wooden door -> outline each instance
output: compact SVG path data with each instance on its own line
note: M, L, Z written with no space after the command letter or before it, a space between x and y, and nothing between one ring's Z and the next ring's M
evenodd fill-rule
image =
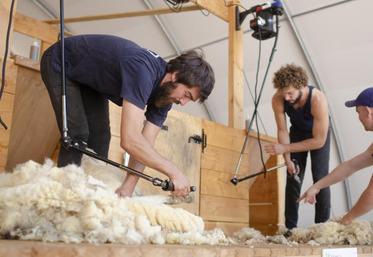
M183 208L195 214L199 215L199 202L200 180L200 170L201 144L194 143L194 140L189 140L190 137L196 135L201 135L201 119L192 116L181 112L174 111L170 111L164 125L167 129L162 129L156 140L155 147L160 154L173 162L180 169L185 173L192 185L196 186L197 190L193 193L194 197L193 203L187 204L180 204L176 206ZM140 192L146 195L155 194L169 194L169 192L164 192L158 187L153 186L149 181L140 180L138 185ZM144 172L150 175L163 179L168 179L167 177L159 172L149 168L146 168Z
M230 181L234 175L236 166L245 140L246 130L230 128L210 121L203 120L202 125L207 138L207 146L202 154L201 161L201 188L200 213L206 224L207 228L219 227L229 234L249 225L250 216L250 188L255 182L255 178L244 181L235 186ZM248 140L242 159L238 175L238 177L243 177L261 170L262 166L260 155L259 145L256 137L256 133L249 133ZM275 140L273 138L261 135L262 141L262 146ZM269 158L269 154L263 153L265 163ZM271 185L276 181L270 181Z

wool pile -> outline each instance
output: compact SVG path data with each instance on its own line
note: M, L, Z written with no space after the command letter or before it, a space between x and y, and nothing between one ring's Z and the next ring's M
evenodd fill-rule
M180 208L173 208L162 203L166 196L119 198L111 188L118 186L121 180L115 185L110 186L103 181L87 174L84 169L75 165L69 165L63 168L56 168L53 162L49 160L42 164L30 161L16 167L12 173L1 173L0 178L0 236L4 238L16 238L24 240L40 240L52 242L59 241L67 242L114 243L135 244L148 243L163 244L167 242L170 233L180 234L191 233L204 237L204 224L201 218ZM99 170L104 171L109 168L102 164L96 166L95 172L91 166L89 173L101 174L101 178L105 177ZM114 174L106 170L108 178ZM118 180L108 179L112 182Z
M0 173L0 238L8 238L26 240L38 240L50 242L61 242L74 243L87 242L91 243L156 244L173 244L196 245L204 244L219 245L244 244L248 245L263 244L283 244L294 247L300 243L314 245L370 245L372 241L372 231L370 222L357 220L346 226L334 221L314 225L305 229L299 228L293 229L290 237L286 238L282 235L264 236L258 231L252 228L243 228L235 233L232 237L227 237L221 229L215 229L205 232L203 219L183 209L164 204L169 201L169 196L160 195L144 196L137 196L130 198L119 198L114 191L121 183L124 177L124 172L96 160L84 159L81 168L71 164L63 168L57 168L52 161L48 160L43 164L29 161L16 167L11 173Z

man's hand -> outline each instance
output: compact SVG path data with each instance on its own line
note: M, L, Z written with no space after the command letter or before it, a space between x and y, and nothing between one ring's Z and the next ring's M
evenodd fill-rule
M190 192L190 183L187 178L181 171L178 171L173 174L175 175L170 176L170 180L171 180L174 186L174 190L172 193L173 195L178 196L187 196Z
M298 171L296 167L294 162L292 161L288 161L286 162L287 170L288 174L291 175L298 174Z
M287 152L288 152L286 145L282 144L267 144L269 145L265 145L264 148L267 153L271 155L278 155L283 154Z
M313 185L298 199L298 202L301 202L304 198L304 202L307 203L313 204L316 203L316 199L315 196L319 193L320 189L319 189Z
M349 216L349 213L347 213L347 214L343 216L343 218L338 222L344 225L348 225L351 224L352 220Z
M120 197L132 197L133 191L133 190L128 188L125 184L124 182L120 187L116 189L115 193Z

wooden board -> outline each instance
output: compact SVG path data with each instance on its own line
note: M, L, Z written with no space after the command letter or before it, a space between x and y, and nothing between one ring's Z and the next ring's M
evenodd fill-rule
M19 65L17 75L17 83L12 121L12 127L11 131L6 169L10 170L17 164L22 163L28 160L33 160L39 162L44 162L45 157L52 155L59 138L59 134L56 120L47 91L41 79L39 72Z
M278 229L278 225L283 223L284 198L282 176L280 173L280 169L278 169L265 175L258 176L250 188L250 227L256 228L266 235L272 235L276 233ZM272 156L266 163L267 168L275 166L283 159L276 156Z
M210 170L206 170L202 169L201 172L201 185L203 185L201 188L201 194L206 195L214 196L232 198L249 200L249 186L248 182L244 182L238 185L239 186L234 186L230 181L232 177L231 174L227 173Z
M120 143L120 137L116 136L117 135L112 135L110 143L109 150L108 158L111 160L115 161L115 162L123 164L125 151L121 148Z
M236 30L237 24L237 17L236 6L227 6L229 19L228 23L229 33L228 41L229 45L228 68L228 125L234 128L243 129L245 128L244 107L244 98L243 55L243 34L242 30Z
M202 218L206 221L217 221L243 223L247 223L249 219L249 204L247 199L243 199L227 198L211 196L201 194L200 205L200 214Z
M195 135L201 135L201 119L192 116L184 113L172 110L169 113L164 125L168 127L168 130L161 130L156 140L155 148L160 154L173 162L178 168L182 170L192 184L197 187L197 191L193 193L194 197L194 202L190 204L181 204L176 207L181 207L195 214L199 214L199 201L200 179L200 169L201 145L193 142L188 143L189 137ZM138 187L143 194L169 194L169 192L163 192L159 187L155 187L146 181L140 180ZM150 175L164 179L168 179L167 177L159 172L149 168L146 168L144 172Z
M224 0L216 0L212 1L206 0L191 0L191 2L192 2L212 13L218 17L225 21L228 21L228 9L226 5L226 1Z
M225 225L221 226L224 230L233 227L237 228L244 224L248 225L250 219L250 224L256 225L259 229L264 219L260 219L261 214L268 223L267 228L271 224L276 224L276 229L279 218L278 192L277 176L273 179L267 175L267 179L265 182L264 191L258 192L261 188L261 184L256 184L255 191L251 190L252 185L256 183L256 177L242 182L237 185L233 185L230 181L233 177L240 155L244 143L246 132L244 129L236 129L217 124L212 122L203 120L202 125L207 137L207 147L202 154L201 163L201 201L200 206L202 218L208 222L214 222ZM256 133L251 132L248 136L247 146L242 157L238 177L242 178L248 175L261 171L263 167L260 157L260 149ZM277 164L277 157L271 157L263 151L263 157L267 168L271 167ZM267 144L276 141L273 138L261 135L261 140L262 147ZM251 199L253 191L255 192L253 200ZM262 200L260 194L264 195ZM263 215L263 211L268 212Z
M31 37L40 39L40 40L49 44L52 44L58 41L59 30L58 26L48 24L42 21L23 15L19 13L16 13L14 21L14 31L23 34L27 35Z
M0 114L2 119L5 123L8 128L7 130L2 126L0 126L0 172L5 170L5 168L8 156L8 149L9 145L10 133L12 126L13 109L14 109L15 90L17 66L12 61L8 61L6 69L7 70L6 75L6 81L2 97L0 103ZM2 66L2 61L0 63Z
M223 148L212 145L210 145L211 140L210 134L206 134L208 135L208 145L204 151L202 160L201 161L201 168L206 169L228 173L232 175L234 174L236 164L237 164L240 154L239 152L228 149ZM243 154L242 161L240 167L240 173L244 174L248 172L250 168L249 159L249 154Z
M64 21L65 24L70 23L83 22L96 21L114 19L120 19L134 17L147 16L167 14L174 13L175 11L170 8L163 8L161 9L156 9L137 11L132 12L116 13L99 15L83 16L76 17L70 18L65 18ZM182 12L195 11L200 9L199 7L195 6L182 6L181 8L176 11L178 12ZM50 24L57 24L60 22L59 19L54 19L52 20L46 20L43 22Z
M4 129L1 125L0 130L0 171L4 171L6 164L8 156L9 138L10 138L11 120L12 116L14 101L14 95L6 92L4 92L2 98L0 102L0 112L2 120L3 120L8 127L7 131L6 129Z
M12 0L4 0L0 1L0 53L1 59L4 57L5 47L6 38L9 20L10 9ZM13 17L14 17L17 5L17 0L14 0ZM13 22L12 24L11 31L9 41L9 45L12 45L12 36ZM8 54L10 53L10 49L9 48Z
M217 228L219 228L223 230L226 235L231 236L236 232L237 232L242 228L247 227L250 225L247 223L243 223L225 222L212 222L209 221L205 222L205 230L211 230Z
M114 136L120 137L121 116L122 108L122 107L115 104L111 102L109 102L109 109L110 121L110 125L111 135Z
M319 246L298 245L298 247L288 247L283 245L227 246L210 246L206 245L202 246L166 245L136 245L104 244L99 245L89 244L75 244L53 243L47 243L31 241L0 240L0 257L8 257L12 256L23 257L45 257L49 256L60 257L88 257L105 256L117 257L121 256L130 257L155 257L159 256L166 257L188 257L192 256L205 257L227 257L234 256L257 257L269 256L274 257L283 257L287 256L298 257L302 256L307 257L320 257L323 247ZM358 257L368 257L372 256L373 250L373 246L358 246ZM346 246L328 246L335 248Z

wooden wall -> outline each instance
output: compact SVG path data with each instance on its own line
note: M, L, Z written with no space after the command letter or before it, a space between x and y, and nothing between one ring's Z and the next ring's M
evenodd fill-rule
M201 119L192 116L187 114L171 110L168 115L167 119L163 125L168 129L162 129L157 138L155 144L155 149L163 156L171 160L188 178L192 185L199 187L200 181L200 166L201 146L193 142L189 142L189 137L197 134L201 135ZM109 158L117 162L123 163L124 150L120 146L120 118L121 108L111 103L110 108L111 129L112 137L109 153ZM162 191L160 187L153 186L150 182L140 179L138 185L138 192L145 195L154 194L168 194L171 193ZM181 204L177 206L186 209L195 214L199 215L199 190L193 194L194 198L194 202L190 204ZM149 175L163 179L168 179L165 175L150 168L145 168L144 172Z
M12 116L13 112L15 95L16 81L17 66L12 61L8 61L7 64L6 82L3 94L0 103L0 114L2 119L8 127L8 129L6 129L1 126L0 129L0 170L3 170L5 168L8 156L8 152L10 133L12 126Z
M6 68L8 71L6 75L5 82L5 86L4 91L0 103L0 113L2 120L8 125L8 131L2 126L0 126L0 170L4 169L8 154L8 150L7 152L9 142L11 123L11 118L13 110L14 103L15 85L15 80L14 75L16 71L16 67L14 66L12 61L8 61ZM11 0L4 0L0 2L0 64L2 68L5 49L5 43L6 37L9 18L9 13L11 4ZM0 84L1 82L2 71L0 68ZM12 32L10 35L10 43L11 45ZM16 8L16 2L15 5Z
M124 161L124 156L125 152L120 146L120 133L121 111L121 107L116 105L110 102L109 106L110 122L111 134L111 138L108 158L114 161L119 163L123 163Z
M177 206L185 209L197 215L200 214L199 204L200 198L200 168L201 148L201 144L196 144L193 140L189 140L189 136L201 135L201 119L185 113L174 111L170 111L167 119L164 124L167 128L167 130L162 129L156 140L155 148L160 154L173 162L186 176L192 185L197 187L197 191L192 194L194 201L189 204L182 204ZM140 191L145 194L168 194L171 192L163 192L158 188L151 185L147 182L141 181L139 185ZM166 176L157 171L147 168L143 171L153 176L168 179Z
M244 142L246 130L230 128L210 121L200 119L184 113L171 110L165 124L169 130L162 130L156 141L155 147L162 155L171 160L185 173L193 185L196 185L198 190L194 193L195 199L194 203L177 206L184 208L200 216L205 220L207 229L219 227L228 233L233 233L243 227L252 226L267 234L272 234L277 231L277 224L282 222L282 211L281 176L276 172L268 173L265 178L263 176L241 182L236 187L230 182ZM262 166L259 155L259 146L257 142L256 133L250 133L247 146L240 167L239 178L261 170ZM119 147L120 108L112 105L110 111L111 117L112 141L109 154L114 161L123 162L124 151ZM139 185L140 191L144 194L169 194L154 186L148 182L140 179ZM189 137L196 134L201 135L202 128L207 137L207 147L201 153L201 145L187 142ZM274 166L281 162L281 157L264 155L267 168ZM145 173L164 179L168 179L162 173L146 168ZM276 140L262 135L263 145Z
M249 213L250 213L249 222L250 226L258 230L267 235L274 235L278 230L278 224L284 224L284 191L285 181L282 172L286 172L284 167L271 172L265 175L258 176L249 191L250 196ZM266 167L269 168L278 165L279 163L283 163L283 158L280 156L271 156L266 163Z
M4 56L5 46L6 37L9 20L10 9L11 5L11 0L3 0L1 1L0 2L0 60L2 60ZM13 17L14 17L16 8L17 6L17 0L15 0L13 13ZM11 46L12 38L12 33L10 33L10 39L9 43ZM14 25L14 23L12 23L11 32ZM10 53L10 49L9 48L8 54Z
M50 156L51 148L55 147L57 135L56 125L54 116L51 116L51 107L42 82L38 71L39 67L39 63L34 63L27 59L9 59L8 57L6 72L5 86L3 95L0 102L0 115L9 128L6 131L1 125L0 130L0 171L13 168L16 164L29 159L34 159L42 162L45 156ZM14 31L31 37L40 39L42 52L57 40L58 36L58 27L54 25L50 25L44 22L16 13L16 7L17 1L15 1L12 26ZM0 2L0 62L1 66L5 47L5 39L11 1L7 0ZM46 136L46 142L38 145L40 137ZM10 35L10 47L11 45L12 32ZM45 120L39 119L35 117L43 117ZM40 132L45 133L44 135L38 133Z
M221 227L228 233L236 231L240 228L249 226L249 222L255 224L256 222L255 216L250 217L250 204L251 200L250 189L256 183L255 179L246 180L234 186L230 181L234 174L235 169L246 134L246 130L230 128L210 121L203 120L202 126L207 136L207 147L202 155L201 162L201 189L200 214L206 222L207 228ZM255 133L250 133L247 145L245 149L240 167L238 177L243 177L261 170L262 166L259 155L259 146L257 142ZM277 180L271 180L268 184L273 190L277 190ZM262 136L263 140L262 146L269 142L274 142L273 138ZM279 218L274 213L270 213L271 218L275 219ZM268 160L269 156L264 153L264 159ZM278 208L274 204L272 208Z
M119 256L132 257L151 257L155 256L174 257L198 256L199 257L226 257L230 256L255 257L321 257L323 249L328 248L338 248L345 247L350 248L351 246L318 246L302 245L289 247L285 245L268 244L264 245L240 245L218 246L200 245L202 246L176 245L143 245L103 244L72 244L61 243L11 240L0 240L0 257L11 257L15 256L20 257L44 257L48 256L65 257L82 257L111 256L115 257ZM357 248L357 257L371 257L373 253L373 246L352 246Z
M37 62L33 62L27 59L17 58L13 61L10 61L8 66L6 84L5 90L3 98L0 102L0 111L4 120L9 127L8 130L0 129L0 150L1 154L0 161L0 170L10 170L18 164L29 160L33 160L39 162L44 162L45 157L51 156L55 148L59 138L59 134L54 113L52 107L47 91L41 79Z

